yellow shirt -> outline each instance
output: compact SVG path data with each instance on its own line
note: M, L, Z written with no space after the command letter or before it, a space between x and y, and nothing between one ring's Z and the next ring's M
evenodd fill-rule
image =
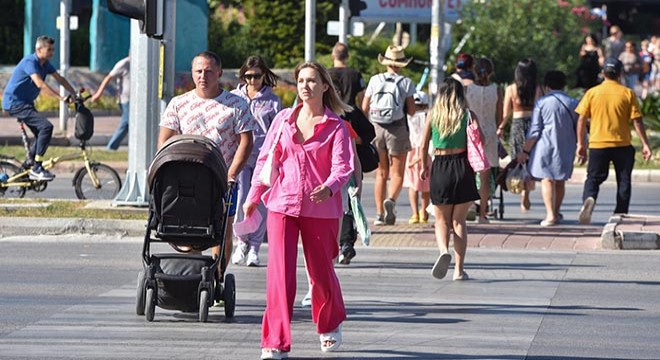
M631 120L642 117L637 98L632 90L613 80L606 79L603 83L588 90L575 110L575 112L590 119L589 132L589 148L596 149L627 146L631 144Z

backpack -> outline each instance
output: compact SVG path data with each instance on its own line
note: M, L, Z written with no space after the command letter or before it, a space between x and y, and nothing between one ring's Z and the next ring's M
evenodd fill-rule
M402 95L398 84L405 78L402 76L398 76L393 78L380 74L382 80L380 89L373 94L371 98L370 107L369 111L371 120L375 123L382 124L391 124L399 120L404 119L404 109L405 99Z
M94 116L88 108L81 104L76 104L76 111L75 120L76 118L74 136L79 140L85 141L90 139L94 132Z

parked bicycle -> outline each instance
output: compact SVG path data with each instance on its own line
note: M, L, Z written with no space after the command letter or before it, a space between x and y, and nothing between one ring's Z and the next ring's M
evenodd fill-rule
M91 158L90 151L87 147L87 141L93 135L94 119L90 111L84 106L84 102L91 96L83 96L84 89L80 89L72 100L74 104L76 121L75 136L80 142L77 151L44 160L42 164L43 168L47 170L51 169L58 163L70 161L83 160L83 165L75 174L72 182L77 199L101 199L110 200L114 198L121 188L121 180L116 170L109 166L96 161ZM38 192L42 192L47 189L49 181L43 180L31 180L28 175L33 164L33 160L30 155L30 142L35 140L28 137L24 124L18 121L22 136L22 141L26 155L25 161L21 161L12 156L0 155L0 196L12 198L22 198L28 190Z

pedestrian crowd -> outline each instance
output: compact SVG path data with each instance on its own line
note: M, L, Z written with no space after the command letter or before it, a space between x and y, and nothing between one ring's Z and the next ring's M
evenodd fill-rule
M261 242L268 238L266 306L262 322L262 359L286 359L291 348L291 325L296 287L296 267L299 239L302 243L309 288L304 300L310 307L323 352L335 351L342 344L342 325L347 316L334 261L347 266L356 257L357 228L365 216L354 203L360 201L363 172L375 171L374 199L377 213L373 226L391 226L397 223L397 200L405 185L413 212L408 224L426 224L432 214L439 256L431 268L432 277L444 279L451 263L450 239L453 245L453 281L469 280L465 267L468 211L478 202L478 223L488 223L496 175L503 171L498 163L507 155L502 143L506 132L512 162L523 168L520 207L525 212L532 206L529 195L539 180L546 214L539 226L552 226L561 222L565 183L572 175L574 162L588 163L579 222L587 225L598 198L598 191L613 162L617 178L616 213L628 213L635 150L631 143L631 124L641 140L644 159L652 157L635 89L640 82L643 96L660 89L660 42L656 36L642 42L639 50L632 41L624 41L620 29L613 25L602 49L595 35L585 35L575 79L587 91L580 101L566 94L567 74L556 70L547 71L540 82L537 66L531 57L518 61L513 82L502 91L491 79L496 69L491 58L458 54L454 73L441 84L433 100L400 71L411 63L401 47L390 45L377 59L384 70L365 81L359 71L348 67L348 46L338 42L332 51L333 67L329 69L314 61L299 64L293 72L297 90L296 104L286 109L273 91L279 80L261 56L249 56L238 71L239 87L229 92L218 86L223 70L219 56L207 50L196 55L190 64L195 89L171 99L160 121L159 148L175 134L204 135L218 144L228 168L228 179L236 183L229 208L229 221L223 249L212 248L213 255L224 254L224 263L259 267ZM34 108L33 102L41 90L57 95L43 80L51 73L71 94L75 90L50 66L55 41L42 36L37 40L36 52L19 63L5 91L2 108L28 125L38 138L31 152L35 162L30 177L48 179L53 177L39 165L53 130ZM110 81L118 77L123 85L119 102L123 113L121 125L107 147L115 150L127 132L129 95L129 57L118 62L92 97L97 101ZM242 224L255 218L262 219L249 233L232 231L231 223Z

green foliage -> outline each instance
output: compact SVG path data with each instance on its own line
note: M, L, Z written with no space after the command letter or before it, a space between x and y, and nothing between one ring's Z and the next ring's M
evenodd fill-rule
M295 86L286 85L282 85L281 81L273 90L273 91L281 100L283 108L292 106L294 102L297 95L297 91Z
M25 204L48 203L48 206L37 206L31 207L27 206L17 207L6 207L0 206L0 216L5 217L24 217L47 218L86 218L109 219L132 220L146 220L148 216L146 209L134 210L119 207L110 209L95 209L85 207L91 202L87 200L74 201L58 200L26 199L8 199L2 198L0 202L3 204Z
M644 117L644 123L647 128L652 131L660 132L660 93L656 92L648 95L641 103L641 110Z
M2 20L0 20L0 39L2 39L2 51L0 51L0 64L17 64L23 56L23 28L25 4L25 0L0 0L0 9L2 9Z
M512 82L514 69L519 60L530 57L538 64L540 78L547 70L560 70L570 76L576 69L579 59L578 53L584 32L588 32L591 20L586 9L584 0L535 1L531 0L498 0L485 3L475 1L466 3L463 13L463 22L455 27L453 34L455 45L473 27L473 32L461 52L488 57L495 63L495 82ZM453 65L455 55L451 54L447 63Z
M44 95L40 95L35 102L35 106L38 111L42 112L55 111L59 111L59 99L53 96ZM98 101L94 102L86 102L85 106L93 110L117 110L118 108L117 98L112 96L102 96ZM71 111L73 111L73 105L69 105Z
M106 147L87 147L93 151L91 156L94 160L102 162L124 162L128 160L128 154L126 150L109 151L104 148ZM21 160L25 159L25 151L22 145L2 146L0 144L0 154L11 156ZM77 147L63 146L49 146L49 147L45 155L46 158L56 157L72 153L78 151ZM17 135L19 132L18 126L16 127Z

